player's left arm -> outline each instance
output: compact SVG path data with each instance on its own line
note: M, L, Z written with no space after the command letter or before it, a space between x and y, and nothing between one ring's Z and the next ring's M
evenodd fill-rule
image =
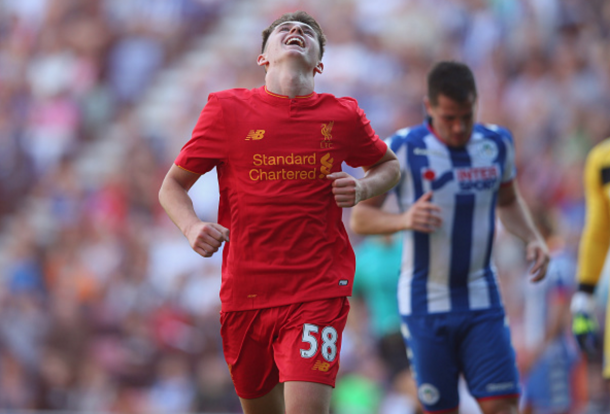
M610 206L608 202L606 185L602 171L607 167L603 162L607 156L607 152L602 151L603 147L598 147L590 152L585 163L583 180L586 211L585 216L585 225L582 232L579 248L577 280L579 284L579 289L592 295L599 281L608 251L610 247Z
M498 216L508 231L523 240L526 245L526 257L528 261L533 261L533 265L529 272L534 276L530 279L534 282L540 281L545 277L548 264L550 259L547 245L539 232L535 226L528 207L520 194L515 179L509 183L503 184L498 192L497 206Z
M400 178L400 167L398 159L392 150L388 147L386 152L381 159L371 166L363 167L365 173L364 177L357 179L345 172L341 171L327 175L327 178L333 180L332 189L336 202L339 207L352 207L359 202L385 193L397 184Z

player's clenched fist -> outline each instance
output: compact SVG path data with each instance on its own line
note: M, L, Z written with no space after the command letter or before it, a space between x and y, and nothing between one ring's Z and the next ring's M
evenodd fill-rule
M440 227L442 223L442 219L440 215L441 209L430 201L432 198L432 191L429 191L420 197L403 215L405 222L405 229L429 233L433 232Z
M198 222L188 228L185 235L187 238L192 249L203 257L211 257L220 247L224 241L229 241L229 230L221 225L216 223L202 222Z
M362 186L358 180L345 172L338 172L327 175L327 178L333 180L332 189L335 200L338 206L343 208L352 207L363 199Z

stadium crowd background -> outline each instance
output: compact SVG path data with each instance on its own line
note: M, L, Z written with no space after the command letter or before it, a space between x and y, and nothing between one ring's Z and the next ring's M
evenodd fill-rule
M402 127L422 122L426 71L436 59L461 59L473 67L479 86L479 120L509 126L516 141L519 184L534 213L552 217L568 249L575 253L583 222L582 165L588 149L610 134L610 2L601 0L383 0L301 1L275 0L0 0L0 401L0 410L18 409L137 413L241 412L220 349L218 330L220 255L205 260L196 255L158 205L157 192L165 172L189 136L209 92L234 87L258 87L264 82L264 72L254 64L260 49L260 32L282 13L302 8L319 20L328 38L324 74L317 78L316 91L356 97L382 138ZM334 413L408 413L411 406L403 380L388 381L388 368L375 349L375 328L368 323L367 303L355 297L345 338ZM516 348L523 348L523 295L528 283L520 244L500 230L495 253ZM200 218L214 221L218 196L213 172L191 190ZM590 393L599 387L590 379ZM363 239L352 236L357 248Z

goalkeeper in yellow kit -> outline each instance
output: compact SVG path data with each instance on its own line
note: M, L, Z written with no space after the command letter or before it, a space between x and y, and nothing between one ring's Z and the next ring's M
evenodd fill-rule
M584 171L584 178L586 209L586 221L580 244L578 263L578 290L573 296L571 306L573 317L573 331L581 348L590 355L598 349L599 343L598 335L599 331L595 315L595 302L593 296L594 291L599 281L610 244L610 137L593 148L587 158ZM604 346L603 376L610 381L610 304L607 313Z

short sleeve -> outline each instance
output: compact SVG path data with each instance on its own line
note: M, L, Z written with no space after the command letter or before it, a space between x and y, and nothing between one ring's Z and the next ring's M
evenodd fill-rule
M363 110L354 102L356 109L356 118L352 135L354 145L350 146L350 152L345 162L352 167L357 167L373 165L387 152L387 145L380 139L371 126Z
M406 139L410 131L410 128L405 128L395 132L393 135L385 139L384 141L391 150L397 155L400 165L400 169L402 174L406 173L408 169L407 160L408 162L407 151L408 146Z
M217 97L211 94L206 104L201 113L194 129L190 140L184 145L175 161L176 165L188 171L199 174L203 174L209 171L224 160L226 157L226 138L225 125L222 107Z
M506 154L504 166L502 180L502 184L510 183L516 176L515 152L514 143L512 135L508 130L504 128L500 128L499 132L506 147Z

